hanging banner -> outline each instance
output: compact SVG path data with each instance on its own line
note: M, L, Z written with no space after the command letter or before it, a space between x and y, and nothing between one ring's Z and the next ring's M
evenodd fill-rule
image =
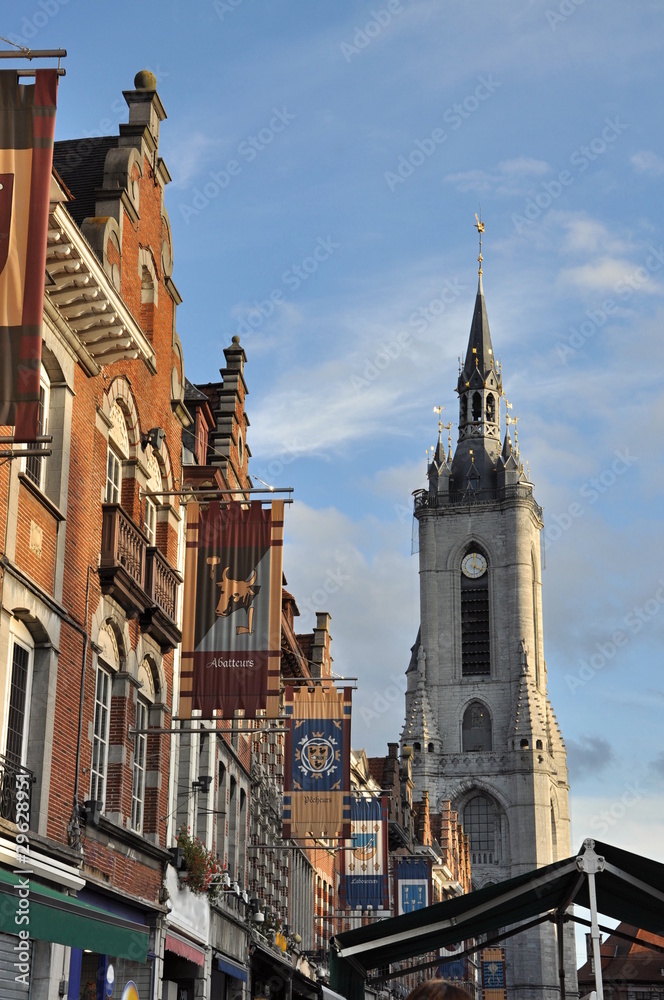
M56 70L36 70L35 84L19 84L17 70L0 71L0 426L14 425L14 439L18 442L34 441L39 431L39 410L42 320L53 145L58 79Z
M286 688L286 730L283 824L283 839L328 839L349 838L351 833L350 794L350 754L351 688L339 690L332 685L324 686L318 682L311 690L307 686Z
M223 507L216 501L202 508L196 501L188 504L181 678L179 717L190 718L193 710L200 710L202 718L232 719L237 710L247 718L254 718L260 712L271 718L279 715L283 524L283 500L264 507L260 501L246 502L234 501Z
M397 915L416 911L430 905L431 899L431 862L425 858L405 857L398 859L395 883L396 909Z
M351 838L345 845L340 886L341 905L345 907L380 910L389 910L388 847L388 797L358 795L351 798Z
M482 1000L506 1000L507 993L505 986L505 948L486 948L481 953L482 985Z

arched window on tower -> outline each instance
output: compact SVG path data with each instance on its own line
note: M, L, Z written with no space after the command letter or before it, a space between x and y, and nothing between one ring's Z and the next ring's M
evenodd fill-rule
M461 397L460 404L460 413L461 423L465 423L467 420L467 413L468 399L466 393Z
M488 422L495 422L495 397L490 392L487 397L486 404L486 418Z
M472 417L473 421L480 421L482 414L482 398L480 393L477 391L473 393L472 402Z
M461 624L462 676L489 675L491 670L488 565L487 556L476 546L471 544L461 562Z
M478 794L472 797L466 805L463 814L463 824L464 832L468 834L472 865L491 864L498 862L496 850L496 829L497 821L495 805L490 799L483 795Z
M492 725L490 713L486 706L481 701L473 701L465 711L462 723L462 748L464 752L492 751Z

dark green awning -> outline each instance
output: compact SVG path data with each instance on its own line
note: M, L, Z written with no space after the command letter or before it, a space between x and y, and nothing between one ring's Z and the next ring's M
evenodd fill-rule
M25 876L0 869L0 932L16 935L26 930L32 939L51 941L72 947L134 960L142 963L147 960L149 932L146 926L125 919L32 880Z

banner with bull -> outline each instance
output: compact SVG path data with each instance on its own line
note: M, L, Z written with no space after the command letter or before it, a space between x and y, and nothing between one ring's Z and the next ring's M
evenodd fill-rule
M337 839L350 837L351 829L350 796L350 754L351 688L337 689L330 683L318 683L310 686L286 687L286 740L284 780L283 839Z
M34 441L39 432L39 411L42 321L47 237L58 77L56 70L37 70L34 84L19 84L17 70L0 71L0 426L14 425L14 439L18 442Z
M343 862L340 889L341 905L355 909L389 910L388 849L388 801L386 796L366 796L356 795L351 800L351 839L346 843L343 853Z
M259 500L249 503L234 501L224 505L214 501L203 507L197 502L188 503L181 680L179 716L190 719L193 710L199 710L202 718L232 719L236 711L251 719L260 714L272 718L279 714L283 519L283 500L264 506Z

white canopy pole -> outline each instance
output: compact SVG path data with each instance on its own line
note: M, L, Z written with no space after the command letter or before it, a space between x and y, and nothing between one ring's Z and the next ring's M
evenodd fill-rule
M595 842L591 839L586 839L583 845L585 852L576 859L578 869L586 874L588 881L588 886L591 916L591 935L595 983L597 1000L604 1000L601 962L600 941L595 880L595 874L604 870L605 864L605 859L594 852Z

